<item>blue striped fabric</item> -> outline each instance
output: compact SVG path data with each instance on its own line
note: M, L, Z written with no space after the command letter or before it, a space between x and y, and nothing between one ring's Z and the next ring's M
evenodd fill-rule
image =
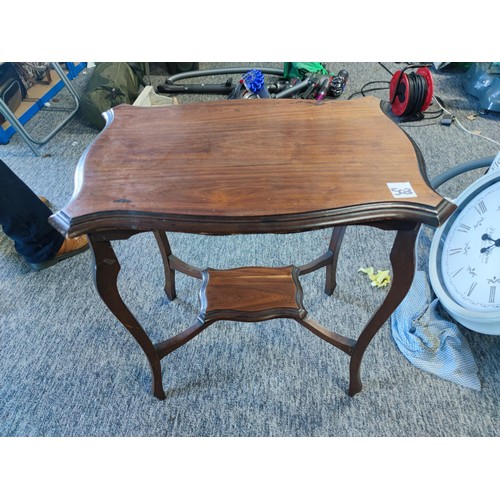
M440 304L432 290L428 274L429 252L433 231L426 227L420 231L417 242L417 267L412 285L406 297L392 315L391 320L392 336L398 348L409 361L418 368L465 387L477 390L481 389L477 365L467 340L460 331L456 324L442 317L440 313Z

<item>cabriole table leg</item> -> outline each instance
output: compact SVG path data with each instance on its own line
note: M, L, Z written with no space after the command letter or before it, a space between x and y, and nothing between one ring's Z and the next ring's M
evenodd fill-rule
M176 298L175 277L175 270L171 268L170 262L170 258L172 254L170 245L167 237L165 233L160 231L155 231L154 234L161 253L162 258L164 267L165 279L165 284L164 289L166 294L170 301L174 300Z
M392 266L393 276L393 281L390 289L384 301L368 322L360 335L352 352L350 364L350 383L348 393L351 397L361 391L362 385L360 374L360 368L363 356L366 349L374 336L398 306L404 298L409 290L414 277L415 265L415 256L414 254L415 244L420 224L417 224L414 228L398 231L391 251L390 258Z
M133 336L145 354L149 362L152 373L153 394L159 399L165 399L165 394L163 389L160 359L153 344L147 334L127 307L120 296L117 285L117 279L121 268L116 255L109 240L99 238L89 233L89 240L94 260L94 268L93 273L94 283L100 296L109 309Z
M338 226L333 229L333 231L329 246L329 251L333 254L331 262L326 266L326 272L325 293L328 295L332 295L336 287L336 271L340 248L345 232L347 226Z

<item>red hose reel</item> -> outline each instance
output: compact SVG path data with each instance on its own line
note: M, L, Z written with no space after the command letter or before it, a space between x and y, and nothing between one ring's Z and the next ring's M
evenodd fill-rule
M396 71L391 79L390 86L390 100L392 112L397 116L407 116L416 115L426 110L429 106L432 100L433 94L433 82L431 73L427 67L419 67L415 73L408 74L405 72L408 68Z

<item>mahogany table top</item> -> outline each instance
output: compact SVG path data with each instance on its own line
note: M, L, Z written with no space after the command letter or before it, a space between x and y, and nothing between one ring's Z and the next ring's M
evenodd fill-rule
M296 99L264 99L226 100L157 107L118 106L107 112L107 125L81 157L75 175L75 191L69 203L51 218L51 223L66 235L73 236L89 232L112 230L164 230L219 234L299 231L341 224L402 220L418 221L437 226L456 208L430 188L425 177L425 168L419 151L405 133L382 111L379 100L372 96L353 100L319 102Z

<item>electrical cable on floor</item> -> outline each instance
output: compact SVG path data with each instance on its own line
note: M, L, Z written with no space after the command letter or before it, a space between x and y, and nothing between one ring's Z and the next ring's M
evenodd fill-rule
M362 87L360 91L355 92L348 97L348 100L355 96L360 94L364 97L366 96L364 92L370 92L378 90L389 90L389 83L391 83L387 81L378 80L374 81L371 81L367 83ZM366 87L373 84L385 84L388 86L384 87L379 87L371 88L367 89Z
M380 62L378 64L390 74L391 74L392 77L393 73L394 72L391 72L385 65Z
M412 122L404 121L403 121L399 123L400 126L410 128L415 128L431 126L436 125L440 123L439 121L434 121L430 123L413 124ZM424 118L420 121L435 119L439 117L430 117L428 118Z
M480 133L476 133L465 128L455 115L448 110L439 102L441 100L436 96L434 96L434 99L437 104L443 111L443 112L447 113L452 116L452 122L455 122L459 128L460 128L464 131L474 136L482 138L491 142L499 146L500 146L500 142L496 141L495 140L483 135Z

